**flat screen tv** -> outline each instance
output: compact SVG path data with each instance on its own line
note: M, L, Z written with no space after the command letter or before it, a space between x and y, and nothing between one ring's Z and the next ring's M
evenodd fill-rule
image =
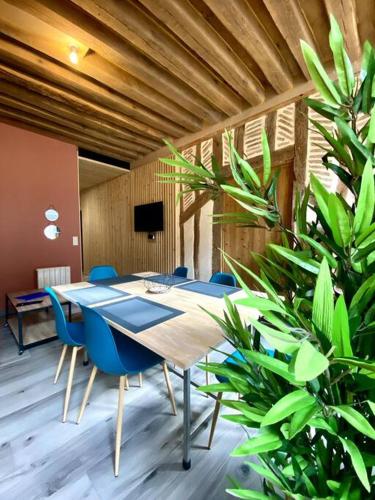
M134 232L146 232L151 233L159 231L163 231L164 227L163 220L163 202L157 202L153 203L140 205L134 207Z

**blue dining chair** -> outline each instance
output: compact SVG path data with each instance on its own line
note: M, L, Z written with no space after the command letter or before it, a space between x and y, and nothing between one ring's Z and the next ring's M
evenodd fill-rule
M188 270L188 268L183 266L180 266L176 268L173 274L175 276L183 278L187 278Z
M72 347L72 352L64 403L63 416L62 422L66 422L70 399L76 360L78 351L84 347L84 327L83 322L71 322L67 321L60 302L56 294L51 288L48 287L44 289L49 294L53 308L55 316L56 331L59 338L63 344L62 350L55 375L54 384L56 384L60 375L68 347Z
M215 272L211 277L209 281L212 283L229 286L236 287L237 284L236 279L234 275L230 273L220 272Z
M158 364L162 364L166 383L172 407L173 414L177 415L173 389L169 377L169 373L166 362L158 355L132 339L110 327L101 315L92 309L81 306L84 318L86 347L93 366L77 420L78 425L81 420L90 395L95 378L98 369L105 373L119 377L119 387L117 421L115 444L115 460L114 475L118 477L119 471L124 399L125 379L127 375L139 374Z
M101 265L97 266L93 266L90 270L89 275L89 281L93 281L101 279L105 279L114 278L118 277L118 274L116 270L113 266L109 265Z
M221 400L222 400L223 392L219 392L217 395L211 426L208 442L208 449L210 449L212 444L213 439L219 414L220 410ZM224 360L223 364L238 364L235 362L239 361L246 362L246 361L242 354L238 351L234 351L233 353ZM219 383L225 383L229 381L225 376L219 375L215 375ZM271 349L266 349L267 355L274 357L275 351Z

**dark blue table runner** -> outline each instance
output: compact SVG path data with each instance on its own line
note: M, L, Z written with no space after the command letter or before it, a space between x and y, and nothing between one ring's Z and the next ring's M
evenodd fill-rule
M79 303L85 306L118 298L127 296L131 295L129 293L119 290L107 287L99 286L93 286L89 287L74 289L64 292L64 296L68 296L66 297L73 302Z
M138 333L151 327L169 320L184 313L183 311L136 296L113 303L95 307L94 310L104 317L122 326L133 333Z
M177 288L210 296L218 298L223 298L225 294L229 295L234 293L240 291L240 288L223 285L212 283L200 281L193 281L188 283L180 285L179 284Z
M95 285L97 285L109 286L113 285L132 282L141 280L144 278L142 277L133 275L129 274L131 275L118 276L118 277L104 279L92 280L88 282Z

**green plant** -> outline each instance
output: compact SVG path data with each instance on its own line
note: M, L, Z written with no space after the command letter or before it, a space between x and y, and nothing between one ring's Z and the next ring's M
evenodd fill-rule
M255 273L227 255L224 259L246 293L246 298L231 302L227 297L224 318L211 315L221 327L227 339L244 357L235 364L201 364L202 369L226 377L227 381L203 387L206 392L240 393L240 401L223 398L222 405L235 411L222 417L259 432L233 451L232 456L258 456L259 463L248 464L263 477L264 493L247 490L236 484L229 491L233 496L250 499L274 498L374 499L375 433L374 425L375 403L375 301L374 145L375 141L375 51L369 43L365 43L361 75L356 77L344 47L344 41L336 21L331 17L330 44L333 54L338 82L331 80L312 48L302 41L302 50L309 72L322 100L305 99L309 106L335 124L335 132L331 133L316 121L312 123L327 141L323 164L335 174L345 186L353 201L347 202L341 194L328 192L317 177L311 176L310 186L296 196L294 229L285 228L277 203L277 176L271 176L271 157L265 132L262 137L264 165L262 175L238 154L229 135L231 182L213 157L211 170L189 162L170 144L170 150L175 156L175 160L163 159L165 163L178 167L178 172L162 175L164 182L178 182L186 185L185 191L211 191L213 197L223 191L236 200L246 211L240 213L216 215L216 221L281 230L282 244L268 244L264 255L252 254L260 272ZM237 306L256 308L261 312L263 321L251 320L251 332L241 318ZM240 268L265 295L255 294L237 272ZM262 337L276 350L273 358L262 345ZM367 116L365 125L359 128L359 119Z

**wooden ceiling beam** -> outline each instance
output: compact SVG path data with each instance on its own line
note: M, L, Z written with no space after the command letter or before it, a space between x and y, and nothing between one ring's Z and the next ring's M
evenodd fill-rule
M173 0L140 0L143 5L156 17L167 26L170 30L193 50L248 102L253 105L263 102L265 95L263 87L259 80L225 42L222 38L195 8L188 2L177 2Z
M196 131L197 127L187 129L166 119L160 115L146 108L142 105L130 100L124 96L119 95L105 87L97 84L90 80L65 67L55 63L49 59L35 52L20 46L15 42L0 36L0 60L9 61L19 66L25 72L30 72L50 81L56 85L66 87L91 100L102 106L106 106L111 109L121 112L137 122L148 125L158 130L164 135L170 135L174 137L184 135L189 131ZM0 19L0 31L2 31L2 24Z
M55 113L56 117L62 117L76 123L83 124L85 127L100 131L103 134L117 139L133 145L139 152L151 151L162 144L153 141L141 140L136 136L105 121L91 117L81 113L71 106L69 106L45 96L32 91L24 87L7 82L3 80L0 86L0 92L8 96L30 104L34 104L44 110Z
M271 85L278 94L284 92L293 87L293 79L291 75L276 46L274 45L259 21L256 13L245 0L236 0L232 2L212 0L204 0L226 28L234 34L238 40L249 53L259 66Z
M98 86L100 97L110 97L112 102L119 95L123 95L126 101L130 99L141 104L140 109L146 109L152 116L158 113L167 126L171 127L173 121L176 125L175 134L166 128L168 133L178 136L180 128L184 127L186 131L196 131L202 127L202 119L196 116L130 74L107 61L92 51L88 51L84 57L80 57L79 65L72 65L68 57L68 48L60 41L67 35L29 14L7 3L3 0L0 0L0 32L12 38L7 44L5 39L1 43L2 50L10 52L13 56L25 58L31 63L47 73L64 81L64 85L86 88L92 93L92 88L87 88L90 81L87 76L95 80ZM16 45L13 50L8 46L14 44L14 39L63 64L48 63L50 59L44 58L40 61L40 55L29 50L27 54L21 54L21 47ZM39 34L43 32L43 38ZM98 89L94 89L96 94Z
M136 153L128 152L119 148L110 146L83 134L79 134L72 129L68 129L46 121L46 120L35 117L27 116L23 115L21 119L18 112L12 108L9 108L4 105L0 107L0 121L11 120L20 124L21 129L23 124L27 125L39 133L44 134L46 133L51 134L56 138L87 149L93 151L101 150L104 154L128 161L137 158Z
M95 17L120 36L126 39L139 50L143 52L179 79L189 85L208 101L228 115L239 112L246 107L246 102L230 89L222 80L218 78L199 60L188 51L172 36L155 21L138 7L137 3L126 0L119 2L115 0L73 0L74 3L91 15Z
M53 107L39 107L40 101L39 96L32 93L24 95L23 89L13 87L14 96L4 95L2 92L8 93L6 89L4 91L4 85L1 85L0 99L0 103L6 106L14 108L19 114L21 118L25 115L33 115L51 122L77 131L100 141L110 146L122 148L134 153L143 155L151 151L139 145L117 138L114 136L103 133L100 128L94 128L88 127L81 122L74 121L68 118L63 114L57 114L53 111Z
M361 45L358 31L357 20L356 5L355 0L325 0L326 9L329 14L333 14L339 24L342 31L349 55L352 60L358 60L361 54ZM362 0L359 2L362 3Z
M305 64L300 46L300 40L303 40L316 49L314 40L311 29L299 5L299 3L294 0L263 0L263 1L277 26L281 32L287 43L305 77L309 79L310 77Z
M74 38L113 63L175 102L191 113L204 119L205 123L212 123L223 118L223 114L182 81L179 81L172 77L170 73L151 61L123 38L106 27L101 23L67 0L5 0L10 4L29 13L50 25Z
M160 139L166 136L160 131L136 121L125 115L96 104L78 95L37 78L10 67L0 62L0 77L6 80L31 89L43 95L47 95L53 99L63 102L71 106L76 106L76 109L89 115L101 116L111 122L123 127L131 129L150 137Z

